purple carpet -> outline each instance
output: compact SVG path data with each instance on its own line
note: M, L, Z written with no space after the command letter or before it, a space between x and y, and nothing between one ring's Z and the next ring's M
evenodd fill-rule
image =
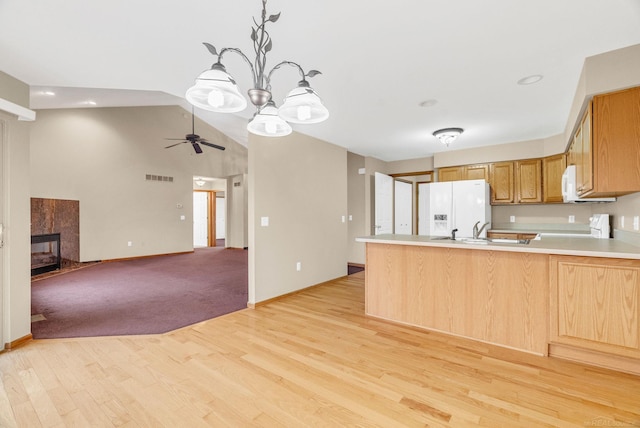
M245 308L248 300L248 266L247 251L214 247L196 249L194 253L153 257L133 260L103 263L33 282L32 287L32 315L43 315L46 320L32 322L32 334L35 339L73 337L150 334L162 333Z

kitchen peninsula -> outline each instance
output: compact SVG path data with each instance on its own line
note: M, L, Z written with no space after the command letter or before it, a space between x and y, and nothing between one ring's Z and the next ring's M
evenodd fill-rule
M377 235L356 239L366 243L366 313L371 316L542 355L551 355L624 371L640 374L640 247L613 239L561 238L546 237L523 244L484 241L477 242L412 235Z

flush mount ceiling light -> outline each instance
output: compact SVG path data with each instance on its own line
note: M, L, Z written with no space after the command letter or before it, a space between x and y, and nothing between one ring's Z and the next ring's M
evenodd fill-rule
M543 79L543 75L531 75L522 78L517 81L518 86L519 85L529 85L537 83Z
M240 92L234 79L229 75L221 62L224 54L230 52L240 55L250 67L253 78L253 88L248 90L249 99L256 108L256 113L247 128L250 132L265 136L287 136L292 130L288 123L309 124L322 122L328 118L329 113L319 97L306 80L322 73L314 69L305 74L301 66L291 61L283 61L274 66L267 74L266 69L266 56L273 46L272 40L265 28L268 22L276 23L281 14L267 15L266 8L267 0L262 0L262 12L260 25L254 17L255 27L252 27L251 37L256 55L253 62L238 48L224 48L219 51L212 45L205 42L204 44L211 54L218 58L210 69L203 72L197 77L195 85L187 90L186 99L193 105L209 111L228 113L239 112L246 108L247 102ZM285 65L297 68L302 78L296 87L288 93L282 106L278 109L272 99L270 79L273 72Z
M441 129L434 132L433 135L441 141L444 144L448 147L450 143L451 143L463 132L463 128L444 128L446 129Z
M195 180L195 184L200 187L204 186L205 182L202 178L198 178Z

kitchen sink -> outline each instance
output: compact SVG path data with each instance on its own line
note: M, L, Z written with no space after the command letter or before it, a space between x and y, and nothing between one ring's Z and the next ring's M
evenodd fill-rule
M449 236L443 236L439 237L432 237L431 240L453 240L461 242L466 244L485 245L491 243L500 243L513 244L526 245L530 243L530 239L518 239L496 238L481 238L461 237L457 237L453 239Z

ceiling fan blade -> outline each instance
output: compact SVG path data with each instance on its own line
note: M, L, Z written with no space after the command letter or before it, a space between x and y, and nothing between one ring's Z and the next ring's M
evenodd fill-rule
M170 145L165 147L166 148L170 148L176 146L180 144L186 143L188 141L181 141L181 142Z
M163 138L166 140L184 140L184 136L183 138Z
M197 154L201 154L202 152L202 150L200 146L196 142L192 142L192 145L194 149Z
M225 150L225 147L221 146L211 143L208 142L203 140L201 140L199 142L207 146L221 150Z

